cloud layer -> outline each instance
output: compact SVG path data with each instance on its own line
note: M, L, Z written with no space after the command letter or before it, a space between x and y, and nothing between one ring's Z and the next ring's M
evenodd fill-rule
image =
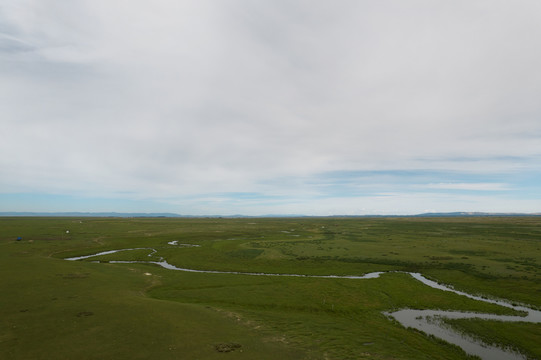
M541 72L537 71L541 58L541 5L535 1L448 1L435 3L428 1L227 1L82 1L65 3L51 0L6 0L0 7L0 186L4 194L50 194L141 202L135 207L161 207L184 213L304 213L415 212L424 203L435 210L491 210L498 202L511 211L541 211L529 202L539 200L541 190L531 181L540 174L541 148ZM450 197L448 191L461 191L460 197Z

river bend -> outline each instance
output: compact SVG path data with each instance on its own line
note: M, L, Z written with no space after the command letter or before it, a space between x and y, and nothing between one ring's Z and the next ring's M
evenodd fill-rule
M514 316L467 312L456 311L404 309L392 312L384 312L385 315L399 322L405 327L411 327L419 330L427 334L432 335L459 346L468 354L476 355L485 360L526 360L525 356L509 349L505 349L483 343L444 325L442 319L481 319L514 322L522 322L541 323L541 311L533 309L523 305L515 305L505 300L491 299L470 294L456 290L449 286L443 285L426 278L421 273L401 272L408 274L417 280L430 287L444 291L448 291L471 299L507 307L525 313L525 316ZM170 270L199 273L220 274L231 274L257 276L270 276L293 277L355 279L375 279L385 272L368 273L360 276L352 275L314 275L269 273L202 270L183 268L170 264L164 259L160 257L159 261L108 261L108 263L133 263L154 264ZM152 248L132 248L106 251L84 256L65 258L65 260L76 261L88 259L99 256L113 254L119 252L134 250L150 250L149 257L158 251Z

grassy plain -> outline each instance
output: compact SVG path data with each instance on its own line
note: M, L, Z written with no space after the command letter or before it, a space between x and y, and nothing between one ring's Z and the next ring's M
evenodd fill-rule
M318 275L361 275L368 272L394 270L415 271L464 291L521 302L541 307L541 217L473 217L469 218L261 218L253 219L85 218L0 218L0 359L101 359L105 358L128 359L276 359L464 359L468 357L458 348L400 325L386 318L381 312L402 308L431 308L506 313L511 310L429 288L402 273L384 274L381 278L365 280L259 276L178 272L147 264L92 263L93 260L158 260L161 256L177 267L206 270ZM541 324L495 324L488 322L463 321L453 324L479 337L515 346L533 358L541 358ZM155 253L145 250L127 251L74 262L62 258L118 249L139 247L157 249ZM171 241L199 246L169 245Z

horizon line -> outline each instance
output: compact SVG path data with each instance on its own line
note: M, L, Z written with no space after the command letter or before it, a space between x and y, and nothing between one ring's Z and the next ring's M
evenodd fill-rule
M183 218L283 218L306 217L320 218L331 217L431 217L471 217L494 216L508 217L531 216L541 216L541 212L526 213L518 212L468 212L464 211L444 212L430 212L410 214L339 214L320 215L300 214L264 214L254 215L236 214L230 215L216 214L206 215L182 214L167 212L127 212L105 211L88 212L74 211L51 212L35 211L5 211L0 213L0 217L76 217L80 216L85 217L116 217L121 218L140 217Z

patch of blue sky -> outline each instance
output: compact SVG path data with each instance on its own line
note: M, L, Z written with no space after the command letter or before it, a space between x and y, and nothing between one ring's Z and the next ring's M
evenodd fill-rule
M86 212L99 212L104 211L127 212L160 212L173 210L172 206L165 203L152 200L140 199L141 200L125 199L114 197L92 197L72 195L37 193L0 193L0 211L11 211L56 212L71 212L75 211Z
M516 198L521 199L537 199L541 201L541 172L529 174L521 173L514 174L512 178L509 179L509 182L513 188L513 193Z
M451 194L461 194L485 196L513 195L523 197L527 192L531 195L539 197L541 190L539 184L540 172L500 173L479 173L452 171L414 170L385 170L383 171L336 171L318 174L314 176L300 179L282 179L277 182L283 185L288 182L291 186L307 188L312 190L314 198L365 196L381 196L388 193Z
M368 184L386 183L409 184L414 184L435 182L444 181L455 181L459 182L468 181L477 181L485 176L481 175L452 171L439 171L419 169L420 170L393 170L371 171L336 171L319 174L309 179L307 183L322 183L345 184L357 183Z

